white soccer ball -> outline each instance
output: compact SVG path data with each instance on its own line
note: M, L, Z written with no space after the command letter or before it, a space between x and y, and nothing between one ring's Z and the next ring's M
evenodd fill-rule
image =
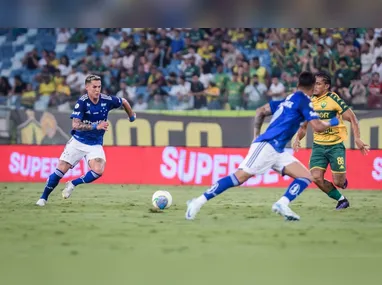
M152 203L155 208L163 210L169 208L172 204L172 198L171 194L167 191L163 190L159 190L154 193L152 197Z

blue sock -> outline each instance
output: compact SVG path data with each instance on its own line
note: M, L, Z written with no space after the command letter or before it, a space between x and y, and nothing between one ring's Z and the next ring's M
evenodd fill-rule
M56 169L49 177L45 187L44 190L44 191L40 198L43 199L48 200L48 198L51 193L58 184L60 180L64 175L64 173L58 169Z
M226 190L232 187L237 186L240 184L238 180L234 174L231 174L231 175L224 177L219 180L209 189L203 194L206 198L208 200L209 200L220 194Z
M86 183L90 183L94 181L100 177L102 176L91 170L85 174L85 175L78 178L72 181L72 183L75 187L76 186L80 184Z
M294 200L298 196L311 184L311 181L309 179L305 178L296 178L289 186L287 190L284 195L290 202Z

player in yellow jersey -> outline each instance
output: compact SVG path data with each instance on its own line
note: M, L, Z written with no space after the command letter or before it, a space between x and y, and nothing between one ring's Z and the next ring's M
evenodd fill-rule
M369 147L360 138L360 131L358 121L354 113L344 101L335 92L330 92L331 82L330 76L323 72L321 72L316 75L316 81L314 91L312 98L313 108L319 115L321 120L329 120L334 117L339 117L340 123L338 126L330 128L324 132L319 133L314 132L314 140L309 165L311 173L317 186L331 198L338 201L336 210L348 208L350 205L349 201L339 192L336 186L345 189L348 184L346 176L346 150L343 141L347 139L348 134L345 126L343 120L349 121L353 130L355 144L365 156L369 152ZM300 146L300 141L306 134L307 125L305 122L298 131L293 147L296 152ZM325 179L324 176L329 163L332 171L333 183Z

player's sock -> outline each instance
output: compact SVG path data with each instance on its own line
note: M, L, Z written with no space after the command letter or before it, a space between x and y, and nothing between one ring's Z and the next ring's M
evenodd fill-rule
M240 184L237 178L234 174L224 177L219 180L209 189L201 196L204 196L206 200L204 200L205 202L224 192L226 190L232 187L237 186ZM201 203L203 201L203 197L199 197Z
M333 189L328 192L327 195L331 198L337 201L340 201L346 198L339 192L337 188L333 186Z
M94 181L100 177L102 176L99 174L98 174L92 170L89 170L85 175L78 178L72 181L72 183L75 187L76 186L80 184L86 183L90 183Z
M45 187L44 190L44 191L40 198L43 199L48 200L48 198L51 193L58 184L60 180L64 175L64 173L58 169L56 169L49 177Z
M287 190L281 198L279 199L278 203L285 204L287 205L303 192L311 183L310 179L304 178L296 178L289 186Z

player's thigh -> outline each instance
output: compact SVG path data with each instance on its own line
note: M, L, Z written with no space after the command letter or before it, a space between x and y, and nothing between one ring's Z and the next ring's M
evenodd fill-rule
M320 169L325 171L327 169L329 162L329 161L326 155L326 147L322 145L314 144L313 145L313 146L310 159L309 162L309 169Z
M258 174L262 174L269 170L275 162L277 157L277 153L271 145L265 142L260 142L258 143L253 143L250 148L246 156L239 166L239 170L241 170L251 175L252 176Z
M283 175L287 175L293 178L306 178L312 181L313 179L310 172L302 163L289 153L285 152L281 153L280 153L276 163L274 164L272 168L276 171Z
M102 146L100 145L96 145L94 146L89 146L88 148L88 152L85 157L91 170L101 175L104 171L106 163L106 158L104 150Z
M328 146L327 155L329 159L331 170L333 174L338 174L345 175L346 171L346 149L343 143L339 143L341 144L331 145L333 146Z
M81 147L77 141L73 138L71 138L67 143L59 159L59 163L58 167L61 171L62 171L68 167L69 167L65 172L70 168L73 168L86 154L86 152L81 149ZM64 169L60 169L61 167Z

